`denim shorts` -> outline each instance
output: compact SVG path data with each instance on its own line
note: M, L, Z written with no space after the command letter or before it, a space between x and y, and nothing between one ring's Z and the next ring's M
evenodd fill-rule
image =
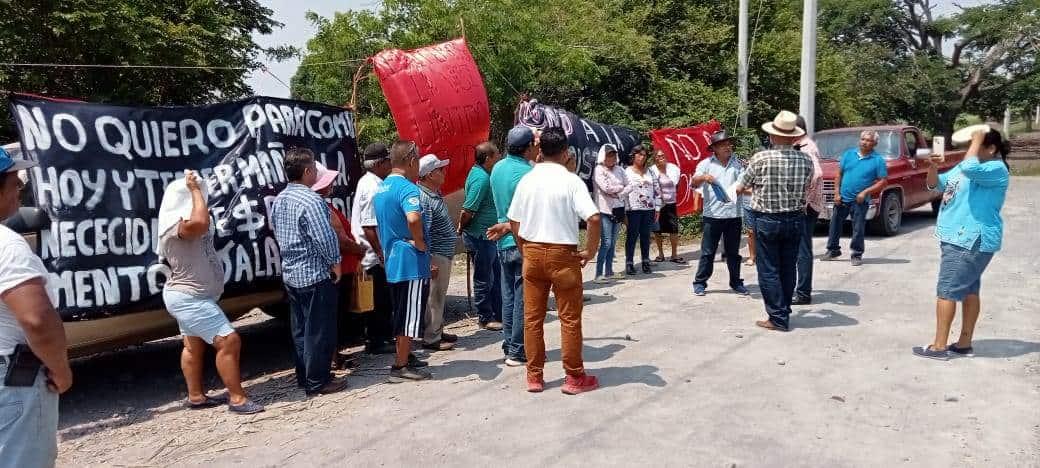
M212 344L216 336L226 337L235 331L224 313L214 299L199 297L169 289L164 289L163 298L168 312L177 321L182 335L201 338L208 344Z
M0 378L0 466L35 468L40 467L53 467L57 454L57 434L59 403L58 395L47 389L45 375L41 369L33 386L23 387L5 387ZM5 359L0 359L0 377L6 373L7 363Z
M979 251L979 242L970 250L945 242L940 243L941 257L937 283L937 298L955 301L963 301L967 295L979 294L981 277L993 256L993 253Z

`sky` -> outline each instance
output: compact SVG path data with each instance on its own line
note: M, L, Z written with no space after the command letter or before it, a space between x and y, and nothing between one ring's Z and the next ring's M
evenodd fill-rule
M263 4L274 11L273 19L286 25L269 35L257 35L256 40L262 46L292 45L306 51L306 42L316 33L316 28L306 20L305 15L309 10L325 17L333 17L335 12L362 9L375 9L381 2L377 0L260 0ZM255 72L246 81L253 89L255 94L277 97L289 97L289 89L277 80L262 72ZM300 62L297 57L283 62L272 62L267 65L269 71L288 85Z
M336 11L342 11L362 9L376 9L380 4L380 0L262 0L263 4L274 11L274 19L286 25L282 29L276 29L272 35L258 35L256 39L261 46L292 45L306 51L306 43L317 30L305 18L306 11L313 11L322 16L331 18ZM280 97L289 97L289 89L277 80L262 72L256 72L249 77L247 81L257 95ZM269 71L288 85L299 64L299 59L292 59L287 61L268 63ZM946 14L958 11L954 4L966 7L992 2L989 0L933 0L938 14Z

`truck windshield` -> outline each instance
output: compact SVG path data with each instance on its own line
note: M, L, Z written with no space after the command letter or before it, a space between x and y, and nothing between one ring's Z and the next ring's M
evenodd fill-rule
M847 131L849 132L820 133L816 134L815 139L821 155L824 159L838 159L847 149L859 147L860 131ZM897 132L889 131L880 131L879 139L875 150L887 160L897 159L901 153L899 136Z

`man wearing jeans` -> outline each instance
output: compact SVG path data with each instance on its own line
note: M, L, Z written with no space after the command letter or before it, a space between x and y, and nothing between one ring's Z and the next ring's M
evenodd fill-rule
M465 199L463 203L458 227L458 231L463 234L465 246L474 256L474 293L480 328L496 331L502 330L502 298L499 278L500 272L500 265L496 243L487 238L487 230L497 222L497 214L490 182L490 172L500 157L497 147L488 141L477 146L475 152L476 163L472 168L465 182Z
M66 338L62 322L49 297L55 293L43 263L33 252L21 235L0 224L0 379L18 362L37 361L36 370L22 366L23 371L0 381L0 465L14 467L54 467L57 454L56 435L59 411L59 394L64 393L72 384L72 373L68 362ZM23 184L17 172L34 166L33 162L12 159L0 147L0 220L4 220L17 213Z
M537 158L538 148L533 131L529 127L518 125L509 131L506 140L507 156L492 169L490 180L499 224L489 230L490 238L498 239L498 250L501 266L502 314L503 320L503 350L507 366L518 367L527 362L524 345L524 299L522 269L523 263L514 235L509 232L508 213L517 185L524 176L532 170L531 162ZM494 233L496 227L500 229L504 235Z
M793 149L792 144L806 133L796 126L797 116L789 111L781 111L772 122L765 123L762 127L769 136L773 148L754 154L737 187L737 192L751 195L757 253L756 264L761 291L768 319L757 321L756 326L777 331L788 331L791 306L796 279L797 259L803 228L806 189L813 175L813 166L810 157L804 153Z
M347 387L346 379L332 379L331 365L336 343L338 300L337 284L341 273L341 258L338 239L331 225L331 214L324 200L310 188L317 179L317 170L313 153L305 148L292 148L284 156L284 170L289 183L272 203L271 214L275 238L281 252L284 282L290 305L290 324L292 331L297 382L307 395L334 393Z
M811 304L811 299L813 275L813 234L820 214L824 208L824 199L822 191L822 167L820 163L820 155L816 142L807 135L803 135L795 144L794 148L810 156L813 164L813 177L807 188L803 235L799 250L797 264L797 280L795 294L791 305L806 305ZM797 126L805 132L806 124L803 116L798 116Z
M831 216L827 252L823 260L837 260L841 254L839 242L844 221L851 215L853 228L852 239L850 245L852 253L850 261L853 266L860 266L862 262L867 211L871 200L871 194L877 193L884 187L887 168L884 158L874 150L878 141L878 132L868 130L861 133L859 147L848 149L841 157L835 185L840 191L834 198L834 208Z
M592 200L584 182L564 167L568 149L566 133L561 128L553 127L542 132L540 143L543 159L517 186L508 214L511 225L523 256L525 315L525 349L527 357L527 387L529 392L541 392L544 388L543 368L545 359L544 326L550 288L554 291L561 329L562 360L567 376L561 390L569 395L598 389L598 379L585 373L582 357L581 315L583 306L583 292L582 267L596 255L600 238L599 209ZM578 221L584 219L587 224L587 244L584 250L579 251Z
M703 231L700 260L693 285L695 295L703 297L706 293L707 280L712 276L716 253L721 238L724 245L724 251L729 273L729 286L735 293L748 296L749 292L743 283L740 272L741 260L739 253L742 226L741 209L737 201L718 196L736 183L743 170L743 166L737 158L733 157L733 146L730 138L723 130L712 134L710 147L714 154L698 164L691 182L692 187L699 188L704 184L709 184L702 189L704 201L702 217L703 223Z

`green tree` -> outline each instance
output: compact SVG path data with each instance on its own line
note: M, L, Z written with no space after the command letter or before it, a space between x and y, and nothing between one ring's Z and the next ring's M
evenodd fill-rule
M820 22L829 41L846 48L848 55L862 65L859 88L870 105L865 108L868 116L875 120L904 120L920 124L939 134L949 135L959 114L965 111L985 110L1008 93L1008 87L1035 74L1040 32L1040 0L998 0L992 4L963 8L960 12L945 16L936 15L931 0L825 0L820 7Z
M464 29L469 46L483 75L489 98L493 138L500 138L512 124L514 111L521 93L526 91L544 101L577 108L587 89L607 87L617 69L644 70L652 66L648 38L618 17L603 1L580 0L564 3L546 0L387 0L380 11L347 11L326 19L309 13L319 32L310 40L300 69L291 82L293 97L341 104L349 101L354 73L363 59L388 48L411 49L459 37ZM395 131L375 76L370 76L359 84L356 103L362 143L392 138ZM326 62L348 61L343 64L320 65Z
M163 65L226 67L230 69L137 69L0 67L0 90L30 92L51 96L119 104L177 105L205 103L248 96L252 92L245 82L246 71L259 69L261 55L282 58L294 52L291 48L262 49L253 39L253 33L267 34L280 24L271 19L272 11L256 0L175 0L163 1L99 0L0 0L5 12L0 18L0 57L6 62L37 63ZM6 103L0 109L0 142L16 137Z

